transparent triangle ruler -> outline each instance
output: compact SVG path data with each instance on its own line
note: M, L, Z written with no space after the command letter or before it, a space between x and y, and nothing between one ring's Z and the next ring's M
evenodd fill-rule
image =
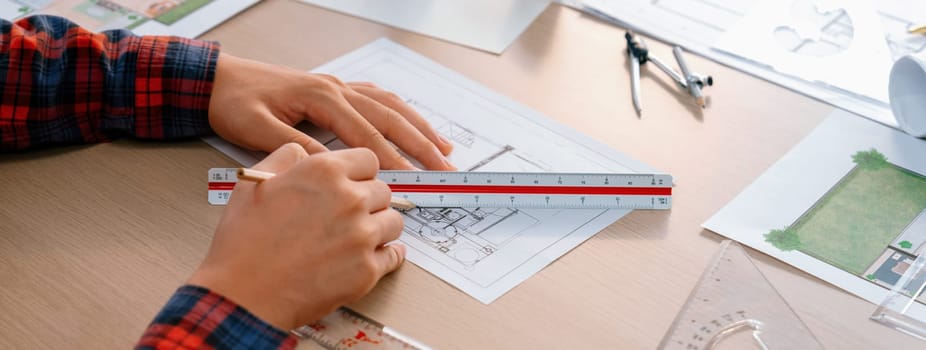
M431 350L428 346L414 340L359 313L345 307L341 307L314 324L303 326L291 332L302 339L311 339L327 350Z
M922 340L926 340L926 254L921 254L910 264L908 258L901 260L895 268L908 264L904 273L888 294L887 298L880 304L869 319Z
M705 350L710 349L823 349L815 337L753 263L741 246L729 240L725 240L689 297L660 344L659 349Z

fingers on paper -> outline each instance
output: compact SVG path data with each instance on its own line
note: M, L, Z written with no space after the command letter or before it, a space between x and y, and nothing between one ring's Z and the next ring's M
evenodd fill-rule
M369 122L350 104L346 98L338 96L323 112L329 116L325 119L330 120L330 129L347 145L353 147L366 147L373 151L378 158L380 166L385 169L414 169L413 165L398 152L386 139L381 132Z
M356 91L397 112L421 133L425 137L438 148L442 155L449 155L453 148L453 144L448 140L440 136L433 128L430 123L413 108L397 95L391 92L381 89L370 83L348 83L348 85Z
M387 105L382 103L370 96L360 93L347 94L348 101L374 126L381 132L386 139L390 140L411 157L417 159L426 168L436 170L455 170L454 166L448 162L438 145L443 145L444 141L439 138L436 133L420 115L411 116L399 112ZM415 112L396 96L392 102L398 109L399 104L405 105L407 110ZM371 92L379 91L383 94L392 94L381 90L359 87L357 88ZM417 122L422 126L414 125L417 116ZM430 138L424 134L431 134ZM382 97L385 101L388 98Z
M346 97L350 104L376 129L380 132L385 139L392 140L398 147L430 169L447 169L447 163L437 147L407 120L401 114L369 97L359 93L348 93Z

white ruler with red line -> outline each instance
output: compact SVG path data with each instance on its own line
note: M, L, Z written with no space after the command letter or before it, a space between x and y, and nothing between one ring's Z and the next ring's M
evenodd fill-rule
M485 172L390 171L380 171L378 177L390 187L395 197L408 199L420 207L485 207L571 209L595 208L604 209L671 209L672 176L665 174L563 173ZM217 206L227 203L236 182L237 168L214 168L209 170L209 202Z

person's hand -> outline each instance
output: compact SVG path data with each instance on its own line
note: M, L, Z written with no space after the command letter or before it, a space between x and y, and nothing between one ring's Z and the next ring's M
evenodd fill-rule
M368 149L358 148L321 153L310 156L299 144L291 143L283 146L253 168L278 174L258 184L243 181L238 183L218 225L210 248L204 261L188 280L188 284L202 286L225 296L276 327L287 331L301 325L316 321L344 304L358 299L369 292L381 277L399 267L404 260L405 246L396 243L384 245L399 238L403 225L401 215L389 207L391 192L385 183L376 179L378 164L376 156Z
M410 169L415 168L388 142L391 141L408 155L416 159L426 168L436 170L452 170L456 168L444 158L452 149L452 144L437 133L425 119L396 95L368 83L344 83L332 76L309 73L221 54L218 60L209 109L209 121L212 128L219 136L242 147L270 152L286 143L293 142L300 144L311 154L328 150L322 144L292 127L304 119L319 127L333 131L347 146L369 148L377 155L383 169Z

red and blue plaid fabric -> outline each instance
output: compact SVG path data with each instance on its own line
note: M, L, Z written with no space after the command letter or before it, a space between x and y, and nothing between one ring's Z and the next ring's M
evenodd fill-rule
M122 30L93 33L64 18L52 16L33 16L14 23L0 19L0 81L2 85L0 96L0 151L18 151L55 145L100 142L126 135L147 139L171 139L192 137L212 133L208 121L208 107L219 50L217 43L165 36L137 36ZM292 349L298 343L295 337L264 322L230 300L201 287L184 286L179 288L153 321L135 347L142 349L175 349L196 348L219 349Z
M0 19L0 81L2 85L0 96L0 151L17 151L54 145L101 142L124 136L132 136L145 139L171 139L192 137L212 133L208 121L208 107L219 49L217 43L166 36L137 36L126 30L115 30L95 34L62 17L38 15L12 22Z
M259 319L227 299L204 288L186 285L178 289L174 295L148 328L137 345L136 349L265 349L293 349L297 343L296 337L273 327Z

